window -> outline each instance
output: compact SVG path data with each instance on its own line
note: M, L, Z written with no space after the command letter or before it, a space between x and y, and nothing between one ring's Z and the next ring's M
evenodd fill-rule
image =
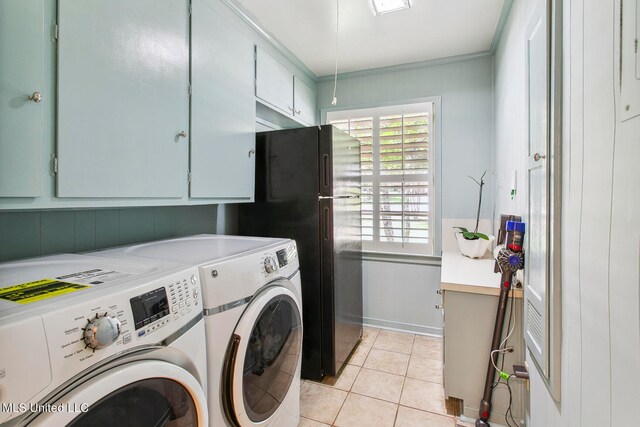
M332 124L360 140L361 146L362 198L362 232L363 250L417 254L432 254L434 238L433 231L433 149L432 145L433 125L433 102L332 112L327 112L327 123Z

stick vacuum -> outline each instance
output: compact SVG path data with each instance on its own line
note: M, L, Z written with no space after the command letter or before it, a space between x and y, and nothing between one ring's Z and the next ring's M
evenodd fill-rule
M501 287L492 341L490 357L489 359L483 394L479 409L479 417L475 422L475 427L490 427L488 420L491 413L491 403L493 388L495 382L496 370L494 366L493 355L498 353L493 351L499 350L507 304L514 277L516 272L524 268L524 262L523 241L525 230L525 226L524 222L507 221L506 226L507 234L504 248L500 250L496 258L497 264L501 273Z

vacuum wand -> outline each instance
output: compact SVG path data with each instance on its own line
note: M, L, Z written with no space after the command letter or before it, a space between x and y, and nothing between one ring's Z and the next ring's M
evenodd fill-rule
M516 272L524 268L524 262L523 241L525 230L525 224L521 222L509 221L505 224L507 233L504 248L500 250L496 258L496 262L501 273L500 291L489 360L483 395L479 409L479 417L475 422L475 427L486 427L490 426L488 420L491 413L491 402L496 374L496 361L492 360L494 356L500 349L500 343L502 336L505 315L510 292Z

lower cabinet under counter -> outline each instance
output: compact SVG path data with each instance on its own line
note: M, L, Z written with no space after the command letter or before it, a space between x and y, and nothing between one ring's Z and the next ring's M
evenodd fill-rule
M498 302L500 275L493 272L494 262L492 258L470 259L453 252L444 252L442 259L441 284L443 303L443 334L444 340L443 361L444 365L443 374L445 397L448 401L448 406L461 405L461 415L476 420L483 393ZM512 333L507 343L507 347L513 347L513 352L507 353L503 365L502 357L498 357L498 365L503 371L512 373L514 364L524 365L524 343L522 333L522 319L523 313L522 288L512 290L508 303L503 332L503 340L512 328ZM509 392L506 385L500 384L494 390L492 400L492 414L489 422L505 424L505 415L509 406ZM512 392L511 410L515 420L519 423L523 416L524 386L523 381L514 377L509 382ZM512 313L512 322L509 326L510 313Z

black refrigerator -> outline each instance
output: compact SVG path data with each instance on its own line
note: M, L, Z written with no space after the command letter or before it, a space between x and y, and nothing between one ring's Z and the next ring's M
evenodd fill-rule
M306 379L320 379L325 375L336 375L362 337L362 317L363 313L360 198L361 182L359 141L332 125L257 133L256 138L256 186L255 203L238 205L238 226L240 235L293 238L296 242L300 261L303 307L303 348L301 374Z

